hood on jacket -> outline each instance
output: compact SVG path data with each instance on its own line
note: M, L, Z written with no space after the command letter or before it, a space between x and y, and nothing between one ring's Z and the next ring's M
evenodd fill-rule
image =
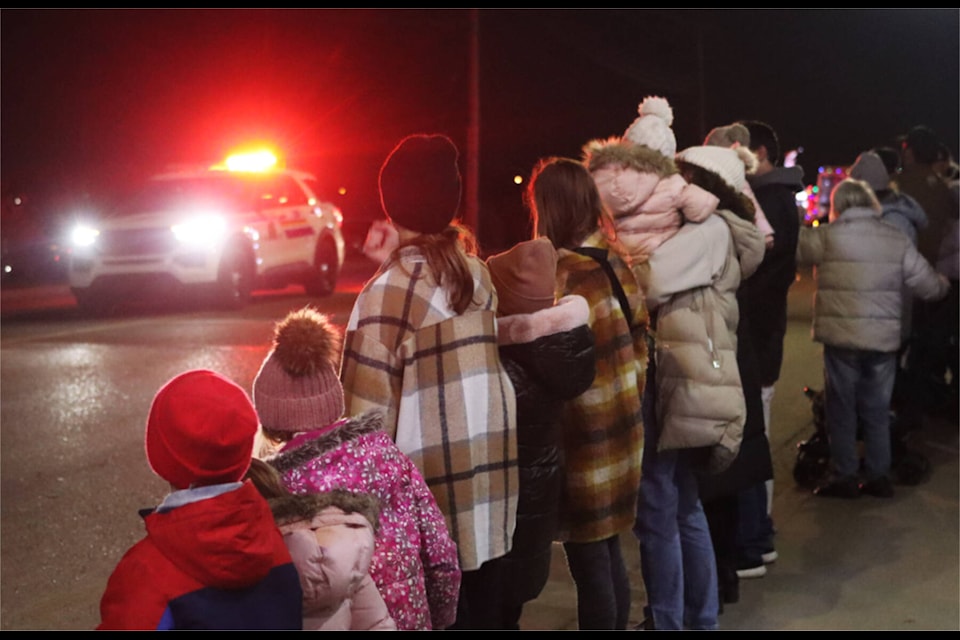
M918 229L925 229L929 223L925 212L919 203L912 197L904 193L894 193L890 199L881 199L882 215L886 215L890 213L896 213L902 216Z
M378 531L380 504L379 499L372 494L342 490L332 490L317 493L289 495L270 499L269 504L278 527L301 521L310 521L329 507L335 507L348 514L357 513L366 518L373 528L374 534Z
M605 140L596 139L589 142L582 149L584 164L591 173L598 169L611 165L615 165L644 173L653 173L660 177L665 177L679 172L673 160L643 145L634 145L626 143L620 138L613 137Z
M530 314L520 314L498 318L498 341L500 345L529 343L539 338L571 330L579 326L588 324L589 318L589 306L583 296L569 295L562 298L552 307Z
M530 314L509 316L499 319L498 334L502 360L508 372L519 366L531 380L557 398L572 399L589 389L596 376L595 337L588 323L590 310L586 299L578 295L569 295L561 298L555 307ZM518 389L518 398L524 389Z
M214 497L187 504L161 513L151 513L145 517L147 532L159 550L181 570L204 585L226 589L239 589L253 584L264 578L275 564L277 544L280 535L274 523L269 506L250 481L245 481L240 488Z
M301 467L311 460L339 446L343 443L376 431L382 431L384 427L384 417L382 412L378 410L372 410L363 414L349 418L334 428L298 446L283 450L266 460L269 464L282 473Z

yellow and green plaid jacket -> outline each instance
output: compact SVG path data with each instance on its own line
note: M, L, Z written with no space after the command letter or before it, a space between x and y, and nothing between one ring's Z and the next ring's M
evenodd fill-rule
M631 529L636 516L636 503L640 480L643 437L641 402L647 364L647 313L643 296L630 269L598 231L589 237L582 246L603 249L626 294L632 317L630 323L602 266L593 258L563 249L558 252L557 292L559 296L574 294L586 297L590 307L589 323L595 337L596 376L592 387L569 404L564 419L565 484L561 513L561 540L584 543L601 540Z

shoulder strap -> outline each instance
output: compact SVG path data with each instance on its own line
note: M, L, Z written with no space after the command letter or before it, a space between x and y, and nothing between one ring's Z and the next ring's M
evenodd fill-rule
M578 247L572 250L577 253L591 258L600 264L604 270L611 284L613 290L619 301L629 327L633 330L633 315L626 295L619 280L614 271L612 266L607 259L607 252L603 249L592 247Z

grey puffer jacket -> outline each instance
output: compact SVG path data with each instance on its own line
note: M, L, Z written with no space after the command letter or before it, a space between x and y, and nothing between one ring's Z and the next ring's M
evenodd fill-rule
M950 286L946 278L938 274L901 231L882 221L874 209L854 207L845 211L831 224L802 228L797 253L798 264L815 266L816 291L814 295L812 337L815 341L834 347L885 352L897 352L901 343L901 313L904 302L904 286L917 297L927 300L936 300L945 296Z
M720 210L702 223L684 225L679 233L658 248L649 261L649 272L637 274L647 294L648 307L656 313L657 396L658 420L662 430L657 446L662 449L711 447L707 472L718 473L727 467L737 455L742 437L746 410L736 354L739 313L736 292L741 280L753 273L762 259L765 247L763 236L754 223L739 218L728 211Z

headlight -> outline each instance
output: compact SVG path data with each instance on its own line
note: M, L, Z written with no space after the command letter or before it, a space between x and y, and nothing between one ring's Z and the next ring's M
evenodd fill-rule
M222 240L227 226L226 221L222 216L214 215L207 215L193 218L172 226L171 229L178 241L184 244L196 245L214 243Z
M94 244L100 232L97 229L87 225L78 225L72 230L70 238L72 243L75 247L82 248L88 247Z

